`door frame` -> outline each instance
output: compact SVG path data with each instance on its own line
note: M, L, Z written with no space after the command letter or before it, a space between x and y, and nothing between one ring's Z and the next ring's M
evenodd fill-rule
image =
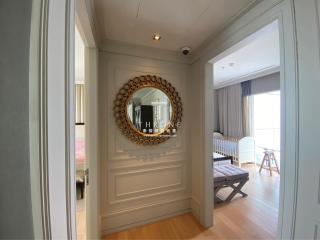
M81 0L32 0L31 30L30 37L30 64L29 68L30 82L30 94L33 100L29 105L32 118L30 141L32 141L30 148L31 163L33 174L31 183L33 191L32 203L34 231L37 237L47 239L76 239L76 183L75 178L76 174L75 151L75 104L74 97L75 91L74 68L74 44L75 22L82 26L82 33L85 37L87 48L91 54L87 54L90 65L88 73L93 83L92 87L96 89L97 77L98 52L91 19L88 12L92 10L91 1ZM99 223L98 208L99 202L97 185L98 181L98 175L93 174L91 181L96 184L96 188L91 188L90 195L94 196L91 206L95 209L90 216L93 224ZM98 148L88 153L91 160L90 164L97 170L98 160ZM90 238L100 238L99 224L96 224L88 234ZM94 91L89 91L87 106L97 108L97 101L93 101L91 97ZM97 143L97 134L89 132L89 136ZM97 119L97 111L91 117ZM96 60L91 64L91 59ZM97 130L97 126L91 129Z
M203 124L204 128L202 138L204 143L212 142L212 134L205 134L212 131L213 113L213 91L208 91L207 87L212 85L212 77L213 67L210 61L233 46L274 20L278 20L279 25L281 65L280 72L281 106L282 110L281 115L281 156L281 160L280 193L278 224L278 238L283 239L293 239L295 230L295 222L297 199L298 161L299 151L298 138L299 134L298 127L298 97L297 52L295 26L294 6L292 0L275 1L262 1L251 9L223 31L213 44L216 45L202 50L207 52L203 57L199 57L200 61L205 63L204 71L205 75L202 86L204 111L203 112ZM204 219L202 219L203 225L208 226L212 225L213 213L213 207L212 194L213 188L212 184L204 184L203 188L204 196L203 206L205 214ZM212 166L211 161L212 151L212 147L204 146L204 170L204 183L212 183L212 170L208 171Z
M31 183L33 188L39 190L39 198L32 198L32 209L40 208L41 228L35 225L36 236L46 239L52 239L65 238L72 239L76 238L75 205L75 175L74 130L75 124L73 111L74 99L74 14L74 0L55 1L49 0L32 0L32 24L30 37L32 41L30 45L30 54L33 58L30 65L30 82L32 81L30 92L33 101L30 105L30 113L35 114L32 120L33 126L33 142L30 146L30 150L33 154L30 165L37 166L38 178ZM34 225L36 224L35 220L36 216L33 216Z
M89 184L87 184L85 188L86 210L86 235L87 239L96 239L100 238L100 226L99 211L100 207L99 186L99 151L98 128L99 123L98 120L98 57L97 38L92 20L93 18L92 7L92 1L81 0L77 0L75 7L75 26L77 27L85 46L84 60L85 84L84 110L85 114L84 118L85 124L85 153L87 161L86 166L89 170Z
M75 222L75 175L73 114L74 110L72 85L74 81L72 66L74 61L72 52L74 35L74 20L75 0L54 1L50 0L42 0L41 3L45 3L41 10L41 14L45 17L42 22L40 45L41 52L39 56L41 60L39 70L41 74L41 82L47 84L41 90L39 95L41 108L39 122L41 137L39 145L42 154L40 158L40 172L42 219L45 238L66 237L70 239L76 239ZM259 3L226 28L212 44L194 54L194 61L201 59L205 66L202 71L207 72L211 65L207 65L210 60L233 45L273 20L279 19L281 39L281 87L285 113L282 117L282 136L286 137L280 142L284 150L281 157L292 161L281 161L281 169L280 200L278 237L292 239L294 235L297 194L298 146L298 94L297 59L294 7L292 0L267 0ZM213 206L212 197L212 176L211 165L212 147L207 144L203 148L202 168L203 176L202 187L203 193L202 212L206 213L200 221L206 226L212 225ZM212 85L212 78L205 74L202 80L203 104L203 124L202 139L204 143L212 143L211 125L213 121L212 110L213 91L209 91L205 88ZM55 96L66 96L67 102L53 101ZM56 122L49 118L55 109L59 111ZM58 80L62 84L59 89L49 87ZM78 2L84 3L85 9L90 12L90 8L86 3L91 1L80 0ZM93 26L92 15L88 15L89 26ZM57 154L57 149L63 151L63 157ZM39 203L32 202L33 206ZM59 76L54 72L58 70ZM95 233L99 234L98 228ZM98 215L96 219L99 224ZM98 166L98 159L95 165ZM96 180L98 184L98 174Z

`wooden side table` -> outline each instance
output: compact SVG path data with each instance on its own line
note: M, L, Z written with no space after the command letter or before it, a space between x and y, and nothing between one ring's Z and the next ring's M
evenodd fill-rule
M260 174L263 168L264 169L269 170L270 174L271 177L272 175L272 163L274 163L276 167L278 174L280 174L280 170L279 169L278 164L275 157L274 151L269 149L265 149L264 154L264 155L259 171Z

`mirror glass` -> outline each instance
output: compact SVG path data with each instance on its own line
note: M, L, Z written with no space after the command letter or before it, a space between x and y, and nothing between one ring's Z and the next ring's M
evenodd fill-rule
M159 134L164 132L169 125L172 114L172 108L170 100L166 94L162 91L157 88L150 87L146 87L140 89L133 93L127 104L127 115L133 126L140 132L146 134Z

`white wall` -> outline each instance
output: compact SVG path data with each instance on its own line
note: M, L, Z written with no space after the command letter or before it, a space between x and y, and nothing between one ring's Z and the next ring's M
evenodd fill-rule
M190 141L191 141L190 145L192 164L191 163L192 169L192 211L194 216L205 226L204 218L205 212L204 201L205 197L204 188L205 183L204 174L205 167L204 156L204 139L203 141L204 119L203 113L204 103L203 94L205 74L205 64L199 63L201 62L197 62L192 65L192 78L189 96L193 100L189 103L192 110L190 113L190 119L192 119L192 124ZM212 220L211 220L208 225L212 225ZM212 121L211 123L213 128Z
M100 161L101 187L101 224L103 233L108 233L158 219L190 211L191 188L190 183L190 160L188 152L188 132L189 124L188 120L189 110L187 93L188 81L188 65L167 60L155 60L151 57L137 57L137 52L133 56L115 53L110 53L110 49L103 49L99 55L99 126L101 157ZM115 122L113 115L113 102L119 89L131 78L146 74L157 75L172 83L179 93L182 99L184 112L183 113L182 127L178 132L178 137L170 139L164 143L156 146L140 146L132 142L122 135Z
M319 101L320 79L320 20L319 16L320 8L320 0L313 1L294 1L295 5L297 37L297 48L299 59L298 63L299 77L299 139L296 140L299 142L299 162L298 185L297 207L295 237L298 239L320 239L320 159L319 150L320 128L320 114Z

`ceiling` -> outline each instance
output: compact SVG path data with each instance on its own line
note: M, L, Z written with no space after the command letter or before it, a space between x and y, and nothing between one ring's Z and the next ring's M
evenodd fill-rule
M214 87L218 88L259 77L279 71L280 63L279 33L278 23L279 22L275 21L261 29L233 47L213 60L214 64Z
M194 50L198 48L205 40L219 31L227 24L249 7L249 6L257 0L94 0L96 17L97 29L102 40L107 39L117 41L169 50L177 51L184 46L189 46ZM152 37L154 33L160 33L163 38L159 41L153 41Z

